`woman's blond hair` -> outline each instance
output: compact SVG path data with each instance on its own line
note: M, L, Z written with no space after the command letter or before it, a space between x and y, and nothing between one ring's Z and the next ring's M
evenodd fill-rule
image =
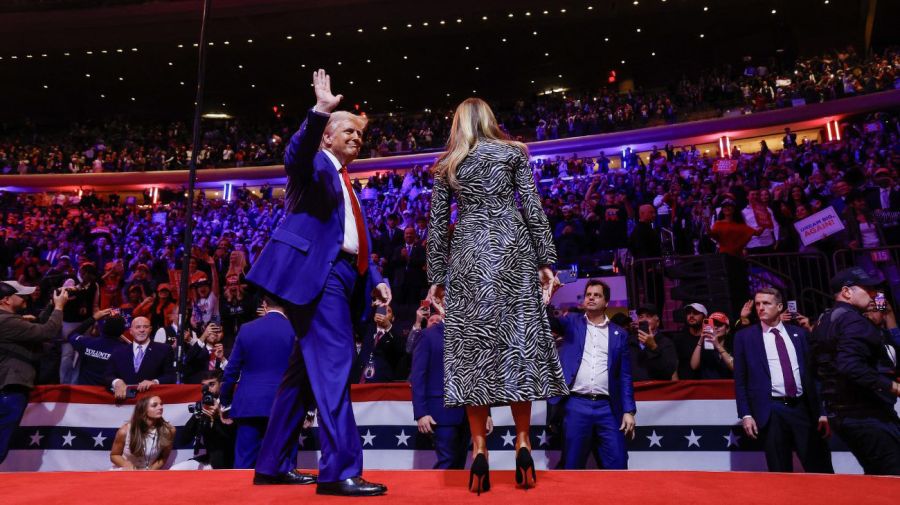
M523 143L510 140L509 136L501 130L493 113L488 104L484 100L472 97L465 100L458 106L454 114L446 151L442 154L433 167L433 174L437 177L442 178L451 188L458 188L458 182L456 176L457 167L469 154L479 140L504 143L512 145L520 149L527 158L528 153L527 148Z

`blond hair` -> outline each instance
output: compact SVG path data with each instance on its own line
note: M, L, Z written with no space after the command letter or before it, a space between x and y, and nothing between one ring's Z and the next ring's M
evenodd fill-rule
M331 113L324 132L323 138L320 144L320 148L326 147L324 143L324 135L332 136L343 122L347 121L352 123L362 131L364 131L367 125L368 119L367 117L354 114L348 111L342 111L336 111Z
M458 182L456 176L457 167L469 154L479 140L492 141L512 145L520 149L527 158L528 153L527 148L523 143L510 140L508 135L501 130L489 105L483 100L475 97L464 100L455 111L446 150L435 163L433 170L435 177L441 177L451 188L458 189Z

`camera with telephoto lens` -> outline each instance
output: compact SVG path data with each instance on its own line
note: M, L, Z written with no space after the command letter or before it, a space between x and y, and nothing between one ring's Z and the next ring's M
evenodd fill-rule
M211 406L215 405L216 397L210 390L209 384L202 384L202 396L200 401L188 406L189 412L199 419L201 419L203 415L203 406Z

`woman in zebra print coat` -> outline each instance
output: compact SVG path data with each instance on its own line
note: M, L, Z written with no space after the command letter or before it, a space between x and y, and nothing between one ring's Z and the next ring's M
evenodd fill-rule
M485 424L489 406L510 404L517 430L516 449L524 465L531 461L529 433L531 401L568 394L543 301L554 278L550 265L557 259L549 225L537 194L525 145L508 139L498 126L493 114L485 101L471 97L460 104L455 112L447 152L436 162L428 235L427 268L432 291L442 284L446 287L444 374L444 402L447 407L466 406L473 440L473 458L482 455L486 474ZM457 198L458 217L452 237L449 229L451 193ZM517 471L517 482L529 485L526 474L521 482ZM487 490L487 483L475 490Z

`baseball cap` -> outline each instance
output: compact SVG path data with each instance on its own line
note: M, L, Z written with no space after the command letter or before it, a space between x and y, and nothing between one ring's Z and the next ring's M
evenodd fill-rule
M171 292L172 291L170 285L167 283L160 283L157 287L156 292L163 291L163 290Z
M9 280L11 281L0 281L0 297L5 297L13 295L27 296L31 294L35 291L36 287L27 287L15 281Z
M697 312L702 314L705 316L709 315L707 308L703 305L699 303L691 303L684 306L684 309L692 309Z
M864 287L872 287L881 284L881 280L871 276L860 267L851 267L838 272L830 281L830 286L833 294L841 291L843 287L859 286Z
M726 325L730 325L730 321L728 317L725 313L721 312L714 312L708 317L711 319L718 322L722 323Z
M875 170L875 171L873 175L876 177L881 176L890 176L890 171L891 170L886 167L880 167Z
M641 304L637 309L635 313L639 315L643 313L653 315L660 315L656 305L649 303Z

